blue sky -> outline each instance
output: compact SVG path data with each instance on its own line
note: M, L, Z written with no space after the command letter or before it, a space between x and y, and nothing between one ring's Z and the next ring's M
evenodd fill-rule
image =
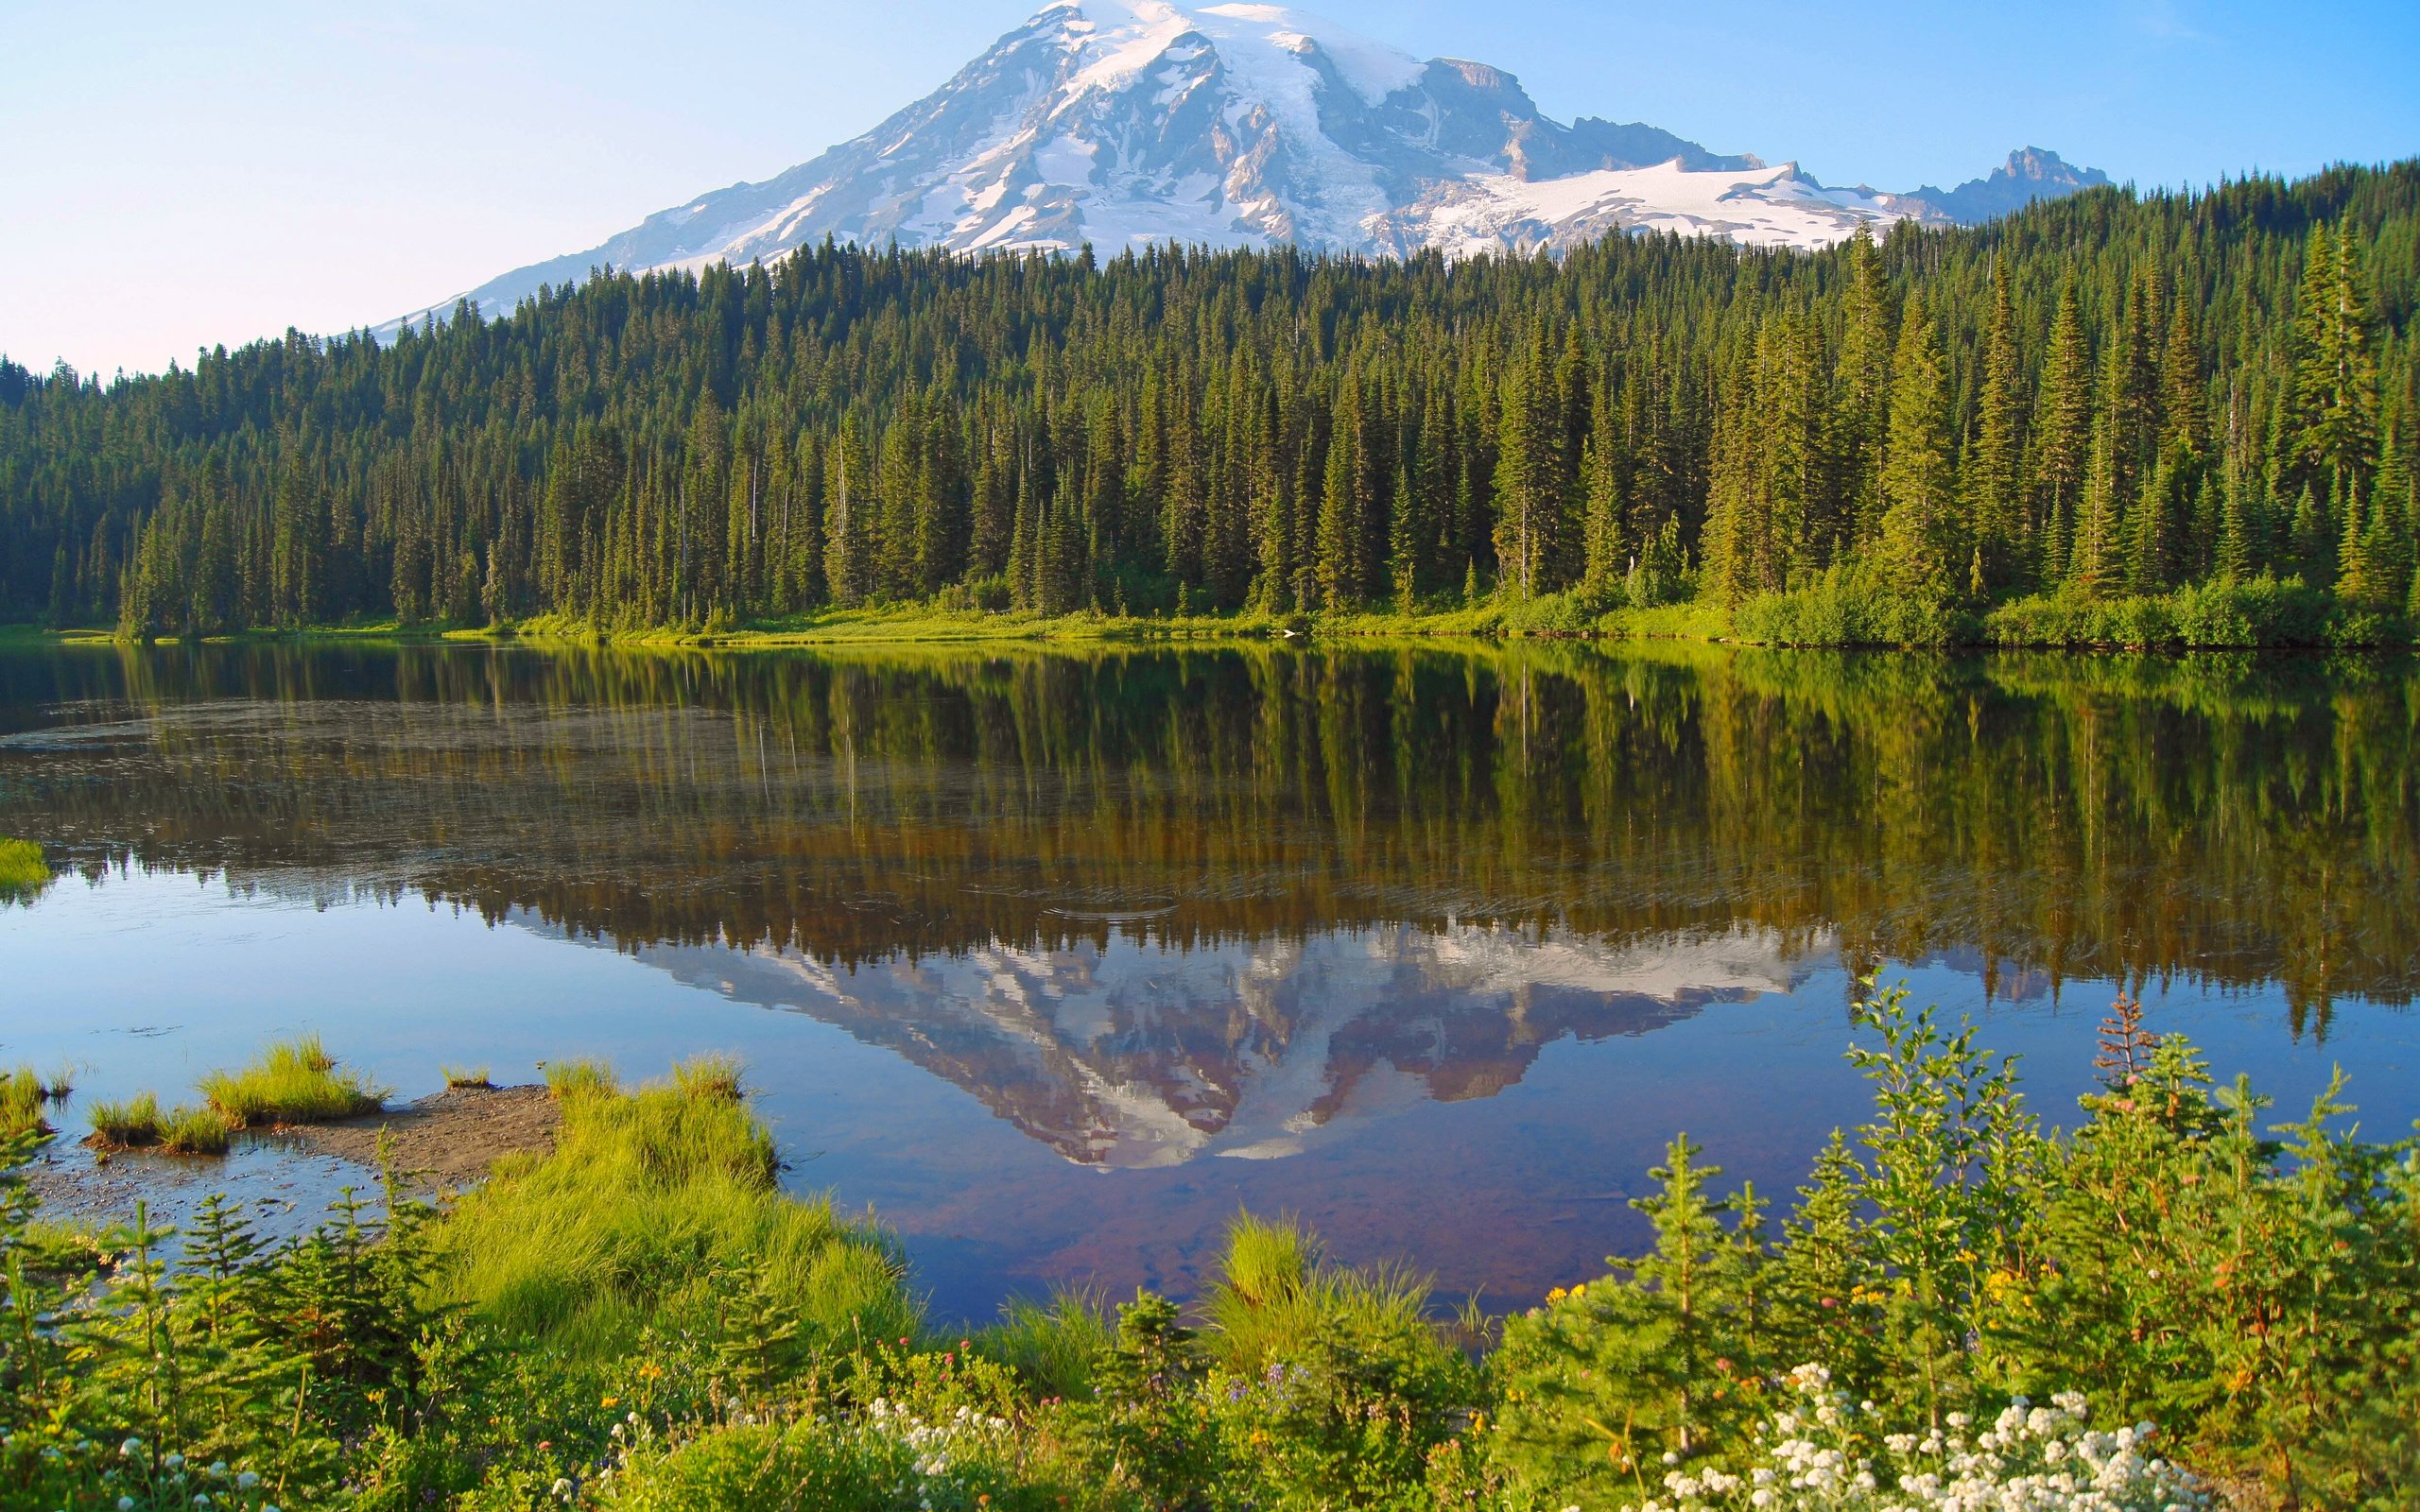
M1030 9L1029 0L708 0L671 8L604 0L396 5L328 0L118 0L106 6L0 0L0 352L40 367L61 355L86 371L144 370L286 328L331 331L420 308L510 267L585 247L702 189L772 174L861 130L935 86ZM1623 0L1323 0L1307 8L1419 54L1473 57L1515 72L1548 114L1649 121L1721 150L1796 160L1822 180L1901 189L1976 177L2017 146L2038 145L2144 184L2201 183L2256 167L2288 173L2420 153L2420 4L2405 0L2302 5L2152 0L1996 6Z

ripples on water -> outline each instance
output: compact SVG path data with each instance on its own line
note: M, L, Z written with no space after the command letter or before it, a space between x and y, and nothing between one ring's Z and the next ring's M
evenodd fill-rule
M1197 1260L1238 1204L1301 1211L1356 1259L1410 1255L1453 1288L1520 1301L1639 1239L1623 1198L1680 1126L1769 1190L1786 1187L1860 1092L1840 1057L1853 975L1876 969L1992 1025L2054 1116L2087 1084L2094 1024L2121 984L2147 991L2152 1017L2293 1098L2348 1059L2374 1130L2420 1113L2410 997L2420 971L2420 797L2411 775L2420 687L2405 663L2275 659L1938 658L1484 645L1444 650L1118 650L666 656L421 647L0 650L0 832L38 839L74 873L30 906L0 912L0 1057L90 1062L89 1092L182 1082L277 1029L311 1025L407 1094L433 1089L438 1059L513 1065L603 1049L639 1074L709 1046L744 1052L803 1186L827 1186L898 1224L944 1309L980 1315L1003 1291L1071 1279L1188 1287Z

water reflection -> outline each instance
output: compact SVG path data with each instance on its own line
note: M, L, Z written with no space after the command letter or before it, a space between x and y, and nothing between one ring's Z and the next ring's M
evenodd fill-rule
M982 1317L1007 1287L1089 1277L1182 1289L1236 1204L1304 1212L1356 1258L1412 1257L1450 1289L1532 1297L1639 1239L1620 1198L1683 1126L1733 1172L1778 1191L1861 1096L1839 1057L1851 974L1887 961L1957 1011L1986 1011L2052 1114L2088 1081L2093 1022L2118 984L2148 986L2156 1014L2293 1101L2349 1046L2366 1117L2397 1127L2420 1108L2420 1037L2397 1010L2420 981L2420 680L2403 662L1772 655L1698 647L1128 648L720 656L362 646L0 649L0 834L26 835L93 880L0 916L0 1049L13 1058L91 1057L95 1095L181 1086L281 1027L316 1026L408 1095L442 1058L516 1063L574 1050L622 1056L634 1074L708 1046L742 1052L801 1171L898 1224L945 1311Z
M1792 950L1821 936L1860 960L1970 949L1987 971L2283 985L2300 1031L2342 993L2408 1002L2420 941L2413 868L2420 853L2419 685L2404 663L2245 659L1936 658L1534 647L1302 653L1266 649L683 657L430 648L121 650L0 651L0 823L90 867L114 856L280 886L413 889L499 916L517 908L631 949L660 943L762 944L842 966L980 950L1305 941L1338 926L1509 924L1619 946L1763 929Z
M1518 1081L1547 1043L1643 1034L1685 1017L1706 1002L1788 990L1799 971L1780 938L1757 930L1614 947L1559 930L1539 937L1512 926L1453 923L1434 930L1397 925L1253 944L1212 944L1188 951L1120 938L1054 950L994 945L859 968L832 966L798 951L647 947L640 957L683 980L751 1003L802 1010L970 1091L997 1116L1075 1162L1126 1168L1170 1166L1202 1155L1259 1160L1299 1154L1335 1125L1423 1103L1487 1097Z

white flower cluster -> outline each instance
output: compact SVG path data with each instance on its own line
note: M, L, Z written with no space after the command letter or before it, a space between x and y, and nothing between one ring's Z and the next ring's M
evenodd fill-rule
M1831 1390L1827 1371L1803 1365L1789 1379L1799 1403L1775 1417L1742 1474L1712 1468L1672 1470L1663 1479L1667 1498L1651 1499L1628 1512L2204 1512L2212 1503L2187 1474L2149 1452L2154 1429L2147 1423L2107 1431L2091 1429L2082 1394L2060 1393L2047 1408L2018 1398L1979 1434L1965 1414L1948 1414L1942 1430L1875 1435L1876 1406Z
M899 1404L878 1397L871 1404L859 1432L905 1446L915 1454L911 1468L915 1481L897 1486L899 1494L918 1496L918 1507L929 1512L934 1494L959 1488L952 1471L962 1454L1004 1447L1009 1441L1011 1424L1004 1418L980 1414L961 1404L952 1418L936 1422L924 1419Z

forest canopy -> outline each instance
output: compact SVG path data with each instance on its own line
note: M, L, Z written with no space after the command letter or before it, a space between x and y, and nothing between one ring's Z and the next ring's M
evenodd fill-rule
M113 383L0 362L0 618L163 636L361 621L483 626L547 614L605 628L729 624L886 602L1071 610L1410 609L1563 594L1594 609L1696 599L1732 610L1843 591L1890 608L1897 637L2011 600L2100 601L2250 582L2390 618L2415 609L2413 301L2420 297L2420 162L2181 193L2095 190L1972 230L1898 229L1811 254L1646 233L1552 255L1387 261L1161 248L1099 259L813 248L769 267L592 277L489 321L466 305L390 335L286 336Z

